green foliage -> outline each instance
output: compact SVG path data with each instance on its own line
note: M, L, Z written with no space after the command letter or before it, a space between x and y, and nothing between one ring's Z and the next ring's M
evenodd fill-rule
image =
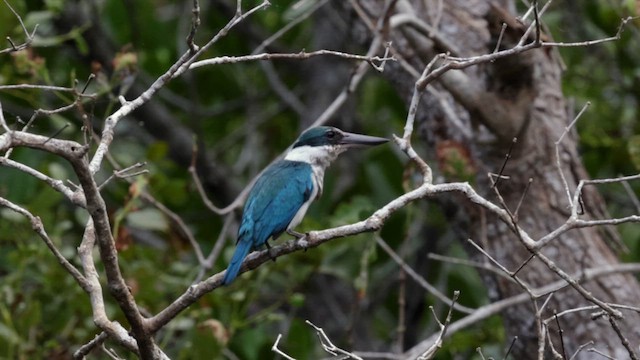
M333 241L306 252L292 254L239 277L232 285L208 294L165 327L155 338L173 359L215 359L230 351L242 360L273 358L271 348L278 334L282 332L281 349L298 359L325 357L314 331L303 320L326 307L316 281L321 278L351 292L339 298L349 300L343 318L325 317L323 327L338 323L331 333L335 342L351 350L349 327L360 324L371 330L379 343L392 344L396 337L398 305L398 266L376 246L375 236L381 236L411 264L426 242L449 238L446 215L434 205L413 205L393 216L378 234L365 234ZM123 273L141 307L154 315L187 289L198 273L197 261L189 243L171 220L142 198L140 192L145 190L182 217L207 254L222 228L222 219L207 211L186 170L170 159L170 143L148 137L133 120L121 123L110 153L122 167L145 161L149 173L130 182L116 178L103 189L116 239ZM33 83L71 87L76 78L81 85L91 72L96 75L87 92L97 94L97 99L82 104L99 131L106 116L117 108L117 88L128 71L137 75L136 81L147 84L164 72L187 49L184 39L190 27L191 2L137 1L132 10L129 2L109 1L93 4L116 53L112 60L116 75L87 62L91 47L84 37L89 23L60 32L57 21L70 0L50 0L42 2L15 2L14 7L22 15L28 29L40 25L32 49L0 57L0 84ZM153 101L161 102L174 118L197 135L215 166L220 166L239 189L285 149L308 121L286 107L270 87L267 78L257 62L204 67L168 84ZM24 218L7 209L0 209L0 359L64 358L97 334L87 296L58 263ZM576 99L576 109L588 100L593 103L579 123L583 156L592 177L636 173L640 168L638 137L638 50L637 21L618 43L560 50L567 65L564 90ZM406 190L402 188L404 166L387 146L358 153L328 171L323 197L313 205L299 229L309 231L358 222ZM75 208L44 183L17 171L0 166L0 194L39 216L53 241L70 261L78 267L77 250L87 218L86 212ZM406 113L404 103L381 77L373 74L360 85L354 97L362 132L386 136L400 133ZM257 44L251 30L272 34L300 14L297 5L313 2L273 1L273 6L251 18L251 28L232 32L204 56L249 54ZM446 341L439 357L443 359L479 357L471 349L482 346L485 356L501 357L507 340L499 318L495 316L475 328L463 331ZM428 280L441 286L446 295L461 290L460 304L478 307L489 301L477 273L466 268L429 262ZM53 109L74 101L68 93L17 90L0 92L4 113L12 127L33 114L25 109ZM600 1L584 6L584 40L615 33L620 16L631 6L615 8ZM51 135L67 123L71 125L57 136L83 142L81 111L77 109L62 114L38 118L31 131ZM11 158L60 180L72 174L69 164L35 150L18 149ZM210 2L195 40L202 45L230 19L221 2ZM282 37L277 45L293 52L313 49L313 23L307 20ZM16 18L0 4L0 33L19 43L24 37ZM636 226L622 226L622 236L632 250L627 256L629 261L639 261L640 237ZM299 94L300 72L290 70L300 64L274 63L286 85ZM453 175L466 180L469 170L464 154L455 152L446 164ZM222 254L207 276L222 270L230 260L235 239L231 235ZM466 255L459 245L440 241L436 252L462 258ZM441 320L448 310L432 297L422 294L425 308L432 304ZM109 316L126 325L126 321L111 298L106 298ZM559 29L565 15L559 10L548 17L550 29ZM437 234L433 237L415 235L415 224L422 224ZM424 331L437 330L431 316L424 316ZM113 169L107 166L98 178L106 181ZM606 195L613 198L625 193L618 187ZM566 42L566 32L553 35ZM107 358L95 351L90 358ZM243 1L246 8L258 1Z
M10 238L1 237L0 242L3 251L0 263L0 299L0 358L14 359L27 358L47 358L54 354L59 353L69 346L84 341L92 336L90 327L85 324L86 319L92 319L88 299L70 276L57 263L49 251L40 241L27 222L18 220L12 221L3 216L3 220L0 224L0 234L13 234ZM69 255L74 253L72 245L56 235L52 239L64 254ZM64 288L64 293L59 292Z
M583 161L592 178L601 178L637 174L640 169L638 159L638 134L640 130L639 114L640 94L637 90L640 83L640 63L636 54L640 53L640 47L637 40L640 23L637 18L628 22L619 40L588 47L561 48L560 52L566 65L563 84L567 96L575 98L575 113L589 100L592 104L577 123ZM563 29L560 23L567 23L569 17L582 19L577 25L581 31L572 33L580 36L563 33L554 33L554 37L568 41L581 41L592 39L604 38L615 35L624 17L637 15L640 10L634 2L623 2L619 4L613 4L602 2L590 2L579 9L580 15L566 11L558 11L549 24L550 29ZM626 203L624 207L611 207L612 215L623 216L635 212L629 198L628 194L620 184L597 187L609 204ZM636 247L640 238L633 232L622 230L623 241L631 247ZM640 261L640 253L636 251L627 255L629 261ZM637 194L640 187L632 182Z
M585 164L592 175L598 177L614 176L620 173L627 174L633 172L626 144L634 134L638 132L638 110L639 96L636 90L638 82L638 62L636 54L640 51L637 41L638 23L636 19L627 24L620 40L601 44L590 47L562 48L560 51L567 66L564 78L564 89L569 96L576 97L576 111L588 100L592 105L579 121L578 125ZM581 38L573 38L564 41L583 41L589 39L603 38L615 35L623 17L631 15L625 7L607 5L601 2L592 2L581 11L583 16ZM576 15L560 12L557 21L565 21L567 16ZM562 28L551 22L550 29ZM561 33L553 35L559 38L566 36ZM612 66L601 66L608 63Z

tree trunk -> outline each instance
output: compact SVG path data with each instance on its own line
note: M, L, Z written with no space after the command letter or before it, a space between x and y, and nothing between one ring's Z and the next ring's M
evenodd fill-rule
M500 171L513 137L519 138L504 172L510 179L500 181L498 188L508 207L514 211L530 180L531 185L518 212L518 223L536 240L564 224L569 216L569 201L556 164L555 144L574 117L561 91L561 61L554 49L538 49L497 61L446 73L425 94L418 110L418 137L428 143L440 165L437 179L460 180L461 174L447 168L447 155L454 151L461 157L466 171L472 171L473 185L479 193L497 203L487 173ZM449 51L454 56L467 57L491 53L496 46L502 23L515 25L514 5L510 1L468 0L433 0L407 1L399 0L393 13L387 35L399 57L420 72L436 54ZM468 236L508 269L517 270L531 255L508 226L470 204L458 201L458 211L466 215L452 220L452 226L468 228ZM559 318L561 338L554 320L550 330L555 348L569 358L584 344L594 340L593 348L618 359L631 357L605 315L592 320L592 311L581 311ZM546 246L542 252L569 274L579 274L581 270L617 264L618 259L605 240L603 230L591 227L568 232ZM518 336L514 358L538 358L538 339L534 319L534 308L530 302L509 308L503 315L508 338ZM640 286L632 275L614 274L583 284L596 298L610 303L634 305L640 297ZM577 151L576 134L571 131L560 143L561 166L571 191L587 175ZM554 293L544 310L543 319L572 308L593 305L571 287ZM535 257L518 272L518 277L534 288L556 282L560 278ZM384 73L403 98L409 99L416 80L399 63L389 64ZM489 294L496 300L522 293L521 287L508 280L484 275ZM587 187L583 194L584 218L601 219L607 216L603 201L594 187ZM622 332L636 352L640 339L640 316L634 312L624 312L624 318L618 321ZM358 2L375 22L381 15L385 2L367 0ZM523 34L523 28L508 26L500 48L511 48ZM603 358L595 353L582 350L577 358ZM433 28L432 32L418 26L413 17ZM470 254L475 257L479 253L470 247ZM547 299L543 297L538 300L538 307Z

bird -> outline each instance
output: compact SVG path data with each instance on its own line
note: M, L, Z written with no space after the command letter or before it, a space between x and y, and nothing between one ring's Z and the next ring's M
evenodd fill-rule
M222 285L228 285L237 277L244 259L251 250L265 245L270 251L269 238L277 239L284 231L300 240L304 235L293 229L299 225L312 202L321 196L323 189L323 182L325 170L338 156L349 148L379 145L388 142L385 138L346 132L332 126L318 126L306 130L299 136L283 159L274 162L258 177L249 193L245 203L237 237L236 248L222 281Z

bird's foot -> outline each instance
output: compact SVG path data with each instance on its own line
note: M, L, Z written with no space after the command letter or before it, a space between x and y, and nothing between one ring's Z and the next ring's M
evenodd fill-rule
M272 255L272 249L270 245L267 240L267 242L265 242L265 244L267 248L270 259L274 262L276 261L276 257Z
M286 230L287 234L288 234L294 237L298 240L308 235L308 233L303 234L291 229L287 229L289 230Z
M307 246L306 238L308 238L309 233L304 233L304 234L297 232L293 230L287 230L288 234L295 237L297 242L300 246L304 247L304 249L305 253L307 249L306 244Z

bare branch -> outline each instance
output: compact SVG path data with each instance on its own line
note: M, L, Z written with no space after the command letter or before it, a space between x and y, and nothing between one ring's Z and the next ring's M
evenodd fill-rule
M602 352L594 348L591 348L586 351L588 352L592 352L597 354L607 359L612 360L619 360Z
M192 26L189 34L186 39L188 45L192 53L195 53L198 49L197 45L195 45L194 40L197 30L200 24L200 6L198 0L193 0L193 7L192 11L193 15L192 22Z
M194 282L194 283L199 283L204 277L209 269L210 270L222 251L231 225L235 221L233 213L226 216L224 221L223 226L210 253L207 257L204 262L201 266L200 270Z
M12 7L7 0L3 0L6 5L18 20L23 31L26 39L23 44L16 45L11 38L7 36L6 40L10 43L11 47L6 49L0 50L0 54L13 52L23 50L29 47L34 39L35 35L38 25L36 24L33 30L30 34L24 23L22 18Z
M528 284L524 283L521 279L517 277L517 269L514 273L505 268L500 262L495 259L488 253L472 240L468 239L467 241L480 252L488 259L498 268L506 274L533 298L535 298L531 289ZM523 267L521 266L519 269Z
M481 307L477 309L472 313L450 324L447 334L450 335L455 333L489 317L500 313L510 307L531 300L530 294L522 293L521 294L506 298ZM640 264L619 264L614 266L606 266L585 270L570 276L575 277L580 277L583 284L589 281L616 273L636 272L640 272ZM415 358L421 354L436 341L437 333L423 340L411 349L404 353L405 358ZM542 287L530 290L536 298L559 290L569 286L565 280L560 280Z
M431 61L442 60L439 66L432 71L425 71L416 83L416 88L421 91L429 84L450 70L455 69L463 69L483 63L494 61L498 59L518 54L538 48L547 48L577 46L588 46L618 40L624 26L634 18L629 17L621 20L621 24L616 36L596 40L571 43L536 42L536 41L525 44L523 43L528 37L530 29L535 28L535 23L525 32L519 44L509 49L482 55L466 58L452 57L447 54L439 54ZM552 1L548 1L538 14L541 15L548 7Z
M329 0L319 0L304 13L296 17L296 18L289 22L282 28L266 39L252 51L252 55L254 55L263 52L268 46L287 32L298 24L305 20L314 13L321 7L326 4Z
M88 293L93 314L93 322L107 334L124 346L133 352L138 353L138 348L135 339L129 335L127 330L122 327L119 323L110 321L107 315L101 286L98 273L95 267L93 256L93 250L96 240L96 235L93 220L90 219L85 227L85 231L82 242L78 249L78 254L89 285L84 289ZM77 357L75 353L73 358L81 359L84 353L90 352L93 347L103 343L95 339L81 347L82 351L78 350ZM96 338L103 338L102 334Z
M150 203L164 214L170 218L178 227L182 233L187 238L195 253L199 263L201 266L205 266L206 260L199 245L196 240L191 231L181 217L166 206L160 202L155 199L151 194L144 190L141 195L144 200Z
M39 180L44 182L52 188L60 193L73 203L83 208L87 206L83 194L79 191L75 190L75 191L64 185L64 181L52 178L28 166L16 161L9 159L4 156L0 156L0 166L6 166L23 172Z
M507 28L507 24L506 23L502 23L501 29L494 51L494 53L498 51L500 48L504 34Z
M453 295L446 318L443 324L437 318L434 312L434 316L440 328L440 330L436 339L432 345L422 354L418 358L418 360L426 360L431 359L435 356L436 352L440 349L442 345L443 339L446 335L447 330L449 325L451 321L452 312L453 308L459 297L460 292L456 290Z
M196 140L193 144L191 163L187 171L191 174L192 180L204 204L209 210L218 215L225 215L242 206L245 197L249 193L250 187L257 178L244 188L242 192L236 198L232 203L223 208L216 207L210 199L209 199L197 173L196 161L198 149Z
M49 237L40 218L35 216L25 209L15 204L4 198L0 197L0 205L8 208L15 212L20 214L27 218L30 221L32 228L44 242L65 270L71 274L79 285L84 288L87 286L87 281L80 271L73 266L61 253Z
M291 357L278 348L278 345L281 339L282 335L283 334L278 334L278 335L271 349L272 351L288 360L296 360L296 359Z
M611 323L612 327L618 336L621 341L623 345L627 350L631 359L634 360L639 360L638 356L633 349L633 348L629 342L629 341L623 334L617 322L613 317L609 317L609 322Z
M505 158L499 171L497 175L496 174L496 179L493 183L492 188L496 188L500 180L504 178L509 178L504 176L503 177L503 173L509 160L511 158L514 147L518 140L515 136L511 142L508 150L506 154L505 153Z
M121 101L122 107L112 114L106 119L102 133L102 137L97 149L92 158L90 164L91 173L94 174L98 171L107 152L113 140L114 130L120 120L147 102L162 88L171 80L179 76L186 71L195 60L199 56L228 33L233 27L255 12L269 6L269 2L266 0L243 14L237 14L207 43L195 52L190 49L181 56L166 72L153 82L151 86L139 96L135 99L128 101L121 97ZM239 7L242 1L238 1Z
M144 161L140 163L137 163L126 168L119 170L115 170L112 175L108 178L101 184L99 186L99 190L101 190L111 181L115 178L123 179L133 177L140 175L149 173L148 169L137 170L147 165Z
M582 350L588 346L592 345L595 343L592 341L590 341L584 344L580 345L573 355L571 357L569 360L571 360L575 359Z
M326 123L346 101L355 90L370 67L369 62L363 61L357 65L347 82L347 84L343 90L325 110L313 123L310 127L318 126ZM375 37L370 46L364 58L371 58L374 54L378 52L382 45L382 41L380 37Z
M101 256L107 277L110 292L115 298L131 325L134 336L138 344L140 353L143 358L151 358L159 356L160 351L153 342L153 338L149 336L145 321L138 309L134 299L127 286L121 273L118 262L118 258L105 204L88 164L84 156L88 150L88 146L84 146L72 141L56 139L51 139L47 142L48 137L17 131L14 131L0 135L0 151L15 147L24 146L47 151L62 157L71 164L77 176L85 196L88 211L93 221Z
M640 201L635 193L629 184L628 181L623 181L621 182L623 186L635 208L637 213L640 213ZM617 177L622 177L622 174Z
M77 360L84 359L86 355L87 355L97 346L101 345L108 338L108 334L105 332L103 332L97 335L93 339L76 350L73 354L73 358Z
M555 143L556 159L556 165L562 181L564 185L570 206L573 207L573 203L570 192L568 183L564 175L563 168L561 164L560 149L560 144L564 138L573 127L578 120L581 116L587 109L590 105L590 102L587 102L580 111L577 115L567 127L565 127L565 130L560 137Z
M606 42L610 42L620 40L622 34L627 24L631 21L638 19L640 17L636 16L631 16L621 19L621 21L616 34L610 37L594 40L590 40L586 41L569 43L557 42L545 42L541 43L541 46L548 47L583 47L595 45L600 44Z
M428 292L444 303L451 303L455 310L467 314L471 314L476 310L458 304L454 299L450 299L436 288L427 282L423 277L418 274L408 265L403 261L379 235L375 234L376 243L405 271L408 275Z
M191 64L189 69L194 69L205 66L224 64L229 64L242 62L264 60L279 60L283 59L304 60L319 56L332 56L347 59L362 61L372 64L376 62L383 64L387 61L393 61L396 59L392 57L367 56L359 55L329 50L316 50L318 51L308 52L302 51L298 53L265 53L252 55L238 56L224 56L198 61Z
M368 62L362 61L356 67L352 73L344 89L325 110L313 123L309 128L321 125L327 122L346 101L355 90L370 67ZM197 146L194 141L192 163L189 170L198 191L206 206L213 212L219 215L224 215L243 205L245 199L254 183L261 174L257 174L244 188L232 203L223 208L218 208L209 200L197 175L194 161L196 152L198 151ZM374 38L364 59L371 59L379 50L382 45L381 38L382 37L378 36ZM276 161L284 155L284 151L279 157L272 161ZM382 27L383 23L381 21L377 26Z
M308 320L304 321L316 330L317 335L324 350L330 354L335 356L340 355L345 355L346 359L350 359L363 360L362 358L354 354L340 348L334 345L329 338L325 333L323 329L315 325Z
M449 263L459 265L468 266L483 270L489 271L496 275L500 276L504 278L510 279L511 277L499 268L494 266L489 263L451 257L433 253L428 253L427 258L435 260Z
M58 92L65 92L77 94L84 97L91 97L96 95L82 95L82 93L77 93L77 90L74 88L55 86L46 85L24 84L18 84L16 85L0 85L0 91L13 90L38 90Z
M317 56L331 56L359 61L345 88L313 125L325 123L353 92L370 67L382 72L387 60L395 61L392 48L387 44L384 56L377 56L383 45L382 28L388 24L395 0L388 1L385 13L376 24L368 23L375 37L366 56L326 50L293 54L281 53L265 53L234 57L225 56L199 61L195 60L240 22L270 4L266 0L246 12L242 13L242 1L237 0L236 15L200 49L195 43L194 38L200 23L200 8L198 0L194 0L192 28L186 40L190 50L184 54L140 96L130 102L120 96L122 107L106 119L102 138L89 164L85 158L90 146L70 141L30 134L25 131L12 131L0 113L0 121L5 132L0 137L0 151L9 151L0 160L0 165L11 167L45 182L91 214L79 252L84 271L84 276L63 258L51 243L51 250L70 273L77 272L74 276L90 297L95 322L104 332L78 350L74 356L82 357L109 337L144 358L161 358L166 357L154 344L152 335L207 292L219 287L223 273L219 273L199 282L217 257L233 220L231 212L242 204L251 184L226 208L217 208L207 198L193 166L190 171L203 200L212 211L220 215L227 215L224 226L210 255L206 260L197 242L182 219L147 193L145 199L169 216L182 230L193 246L201 268L195 284L161 312L149 319L143 317L121 274L105 207L100 191L111 179L139 175L147 170L128 172L134 167L116 172L99 187L95 182L95 175L99 170L113 140L115 128L120 120L148 101L171 80L188 70L203 66L263 60L290 59L302 60ZM637 359L628 341L620 331L615 318L621 317L620 306L597 299L582 286L584 281L597 276L590 273L568 274L541 252L542 247L569 230L590 226L611 225L629 222L640 222L640 215L611 219L582 220L578 218L577 208L584 185L611 183L637 179L640 175L617 179L581 180L572 196L560 167L559 144L584 111L584 109L572 122L556 143L557 162L572 209L572 216L567 222L537 241L517 223L517 214L523 199L512 214L503 203L497 205L482 197L467 183L434 184L431 168L410 145L420 100L432 82L450 69L460 69L538 48L566 46L584 46L617 39L630 18L623 19L616 37L571 44L545 42L540 39L540 15L549 7L550 1L538 13L538 3L534 0L531 10L534 20L518 45L511 49L500 51L499 46L505 30L504 24L494 53L468 58L459 58L446 54L437 55L423 70L416 81L402 137L395 136L396 145L418 166L423 179L420 186L389 202L362 221L322 231L313 231L300 240L274 247L272 252L253 252L244 262L242 272L254 269L272 258L318 246L325 242L341 237L379 230L394 213L413 202L444 193L461 194L470 202L495 215L517 235L519 241L536 257L563 280L540 289L533 289L516 276L527 262L514 271L508 270L480 247L472 242L496 267L484 266L493 271L501 271L522 287L526 293L474 310L457 304L458 292L450 300L412 270L376 233L377 242L401 268L428 291L443 301L451 302L446 320L442 323L436 318L441 330L430 339L434 341L425 349L424 345L419 349L423 359L432 358L447 334L520 302L532 300L536 310L536 323L539 327L539 350L545 350L545 336L540 317L551 296L539 308L537 300L545 294L570 285L595 306L589 308L603 310L633 359ZM46 151L61 156L71 163L79 179L81 188L76 189L24 165L8 159L11 149L24 146ZM101 258L105 266L109 289L131 325L131 332L107 318L101 287L92 254L95 243L99 246ZM80 104L86 85L80 94L74 88L34 85L0 86L0 90L23 89L71 92L78 97L66 110ZM33 228L47 242L48 238L39 219L20 207L0 197L0 204L19 212L31 220ZM360 359L359 355L337 348L320 328L308 322L317 332L323 347L327 352ZM434 38L434 29L407 17L406 23L429 33ZM471 314L457 322L450 323L453 309ZM281 336L277 337L272 350L289 359L278 347ZM535 31L535 40L524 45L530 31ZM323 0L318 2L309 14L327 2ZM9 39L13 52L18 47ZM411 69L411 64L405 62L400 65ZM494 185L501 181L502 169ZM30 43L31 38L19 19ZM118 357L115 353L107 351L108 356ZM276 34L263 44L281 35ZM565 311L582 311L578 308ZM291 27L284 27L281 34Z

